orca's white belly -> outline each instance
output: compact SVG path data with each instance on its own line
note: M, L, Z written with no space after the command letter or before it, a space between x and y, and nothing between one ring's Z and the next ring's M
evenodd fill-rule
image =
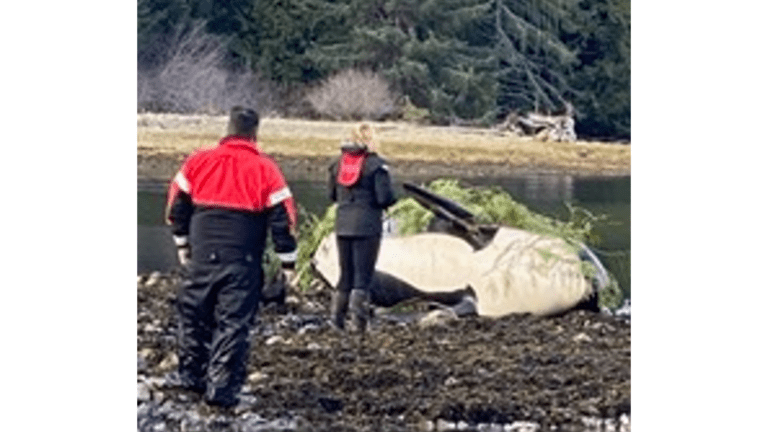
M562 240L502 226L488 245L477 252L465 241L452 235L440 233L425 233L404 237L383 237L376 270L393 276L424 292L440 292L471 286L477 295L478 313L483 316L500 316L512 313L552 314L573 307L591 293L591 285L581 272L581 262L577 253ZM334 233L322 241L314 257L315 267L329 283L335 286L339 278L338 255Z

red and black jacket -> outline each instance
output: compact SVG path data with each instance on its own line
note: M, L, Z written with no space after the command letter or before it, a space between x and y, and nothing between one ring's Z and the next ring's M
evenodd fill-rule
M376 236L381 235L383 210L392 205L396 200L388 168L384 160L374 152L368 152L367 148L354 145L345 145L342 149L342 155L329 167L329 198L338 204L336 223L336 234L342 236Z
M192 247L193 262L214 251L229 250L255 253L260 258L266 243L267 228L270 228L276 252L285 265L296 261L296 241L294 236L297 218L295 203L290 190L277 164L259 151L255 142L246 137L228 136L221 140L217 147L198 151L188 157L169 186L166 218L172 229L177 246L189 243Z

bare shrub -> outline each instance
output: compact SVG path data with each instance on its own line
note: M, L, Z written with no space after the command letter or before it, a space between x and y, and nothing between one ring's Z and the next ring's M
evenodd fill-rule
M374 72L349 69L333 75L317 87L308 92L306 98L314 109L320 116L338 120L359 120L363 119L378 120L394 116L397 112L397 98L390 89L386 80Z
M163 59L160 65L150 69L138 69L137 93L138 111L219 114L225 113L231 106L240 104L253 107L262 111L273 110L276 103L276 91L269 82L250 70L232 70L224 67L224 59L226 52L225 41L217 36L205 33L203 23L199 22L191 26L180 28L170 39L161 44L165 52L157 56Z

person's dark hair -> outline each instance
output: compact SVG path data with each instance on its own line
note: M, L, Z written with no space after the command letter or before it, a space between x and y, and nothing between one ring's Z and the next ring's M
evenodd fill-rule
M250 108L245 108L241 106L234 106L230 112L230 118L228 128L228 134L231 135L245 136L254 138L259 124L259 116L257 112Z

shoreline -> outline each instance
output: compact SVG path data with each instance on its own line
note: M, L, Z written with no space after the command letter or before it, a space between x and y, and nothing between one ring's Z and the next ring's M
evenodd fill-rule
M529 174L558 174L585 177L625 177L631 175L631 145L588 141L564 142L545 142L490 128L418 125L404 122L372 122L377 132L381 155L389 162L394 175L404 178L417 178L447 176L470 178L484 178L505 177ZM167 181L175 174L185 157L198 148L214 146L225 132L227 120L225 116L158 114L145 113L137 115L137 176L139 180ZM279 164L287 178L302 180L325 179L327 167L338 154L339 142L356 123L277 118L263 118L259 130L259 147Z
M550 166L530 166L491 161L475 162L461 162L447 161L443 162L389 158L389 162L394 176L402 178L426 178L449 177L478 178L493 178L537 174L551 174L568 175L576 177L626 177L631 176L630 170L616 169L566 169ZM137 179L140 183L167 182L173 177L187 154L181 153L173 153L153 154L139 150L137 156ZM270 155L278 164L287 178L294 180L325 180L328 167L335 156L302 156L276 154Z

